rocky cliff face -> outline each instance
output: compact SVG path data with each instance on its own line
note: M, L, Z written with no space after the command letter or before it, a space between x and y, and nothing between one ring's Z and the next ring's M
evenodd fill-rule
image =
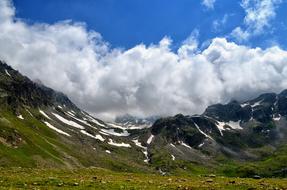
M76 107L68 98L68 97L61 93L53 90L40 84L36 83L32 81L28 78L22 75L17 71L13 69L5 63L0 62L0 71L1 75L0 82L0 88L1 98L2 102L14 107L15 108L24 105L35 107L44 106L61 105L65 105L71 108L75 109Z

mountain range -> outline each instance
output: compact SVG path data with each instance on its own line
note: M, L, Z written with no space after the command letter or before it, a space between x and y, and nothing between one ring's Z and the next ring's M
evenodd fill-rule
M217 104L209 106L201 115L185 115L179 114L174 116L161 118L157 116L148 118L139 118L129 115L125 115L116 118L115 122L105 122L80 109L65 95L45 86L38 82L34 82L9 66L5 62L0 62L0 167L12 167L67 168L100 167L120 171L143 172L158 172L164 175L180 173L187 174L217 173L231 176L250 177L256 175L271 177L272 176L287 177L287 146L286 142L287 128L287 89L278 94L272 93L265 93L254 99L244 102L232 101L227 104Z

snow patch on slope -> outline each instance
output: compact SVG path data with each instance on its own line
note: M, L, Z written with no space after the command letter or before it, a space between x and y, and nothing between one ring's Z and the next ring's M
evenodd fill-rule
M148 138L147 143L148 144L150 144L152 141L154 137L154 135L152 135Z
M221 136L223 136L222 130L223 132L225 130L224 125L225 127L225 123L223 122L216 121L216 125L220 132Z
M141 148L146 149L146 147L142 146L141 141L140 143L138 139L133 139L132 142L134 142L136 146L140 147Z
M239 105L242 107L244 107L250 105L249 103L243 103Z
M225 124L229 126L233 129L237 129L242 130L243 129L240 125L240 121L235 122L231 121L230 121Z
M33 117L32 113L27 109L25 109L29 114L32 118Z
M127 128L120 125L112 123L107 123L108 125L109 126L113 128L118 128L124 130Z
M71 135L55 127L49 123L45 121L44 122L50 129L54 130L59 133L70 137Z
M88 122L78 118L69 114L67 114L68 116L84 124L88 126L93 127L93 126L88 123Z
M227 126L226 125L235 130L240 130L244 129L240 126L240 121L234 122L235 121L224 122L216 121L216 125L218 128L220 132L221 136L223 136L222 130L223 131L227 129L223 126Z
M10 73L5 69L5 73L10 77L11 77Z
M22 115L18 115L17 117L22 120L24 119Z
M122 143L117 143L115 142L111 139L110 138L108 144L114 146L120 147L124 147L128 148L132 146L130 144Z
M175 160L175 156L171 154L171 157L173 161Z
M177 148L176 147L174 144L170 143L170 147L171 145L173 148Z
M101 140L99 141L104 142L105 140L102 136L98 134L98 135L95 136L91 134L84 130L81 130L81 133L86 135L97 140Z
M253 108L260 105L263 101L264 100L260 100L260 101L254 103L250 106Z
M199 132L205 136L205 137L210 139L213 140L214 140L212 137L203 132L195 122L194 123L196 127L199 131Z
M279 121L281 118L281 117L280 113L277 117L273 117L274 122L275 121Z
M137 140L139 139L135 139L131 141L134 142L136 146L137 146L143 149L142 153L143 153L146 158L144 161L146 163L148 163L150 159L149 160L147 149L147 147L142 146L142 144Z
M192 149L192 147L191 147L187 144L181 141L180 144L190 149Z
M39 112L45 117L50 120L52 120L45 112L39 109Z
M73 121L65 119L65 118L55 113L52 113L57 119L66 124L79 129L86 129L81 125L80 125L77 123Z
M146 163L148 163L150 159L149 159L147 150L143 150L145 151L142 151L146 158L144 161Z
M199 147L200 149L204 144L204 142L203 142L197 146Z
M75 114L73 112L69 111L67 111L67 114L71 116L75 116Z

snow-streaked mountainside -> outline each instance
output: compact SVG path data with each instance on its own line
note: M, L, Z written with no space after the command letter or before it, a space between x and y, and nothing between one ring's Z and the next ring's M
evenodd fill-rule
M215 168L227 160L234 162L246 162L263 159L268 156L272 156L281 146L286 144L287 124L286 120L287 110L287 89L279 94L270 93L264 94L253 100L242 102L232 101L225 105L220 104L209 106L202 115L186 116L179 114L172 117L162 118L155 117L142 119L127 115L117 118L114 123L107 123L90 115L73 104L65 95L30 80L4 63L0 62L0 154L1 166L52 167L82 167L95 166L120 170L142 171L155 170L165 173L177 170L192 172L194 167ZM283 167L281 161L274 168L270 166L270 171L274 172Z
M133 129L127 129L123 126L113 123L107 123L95 118L77 107L63 94L55 91L40 84L33 82L1 61L0 66L0 99L1 103L0 112L0 159L3 161L0 165L6 166L52 166L71 167L92 166L111 167L120 168L129 163L134 167L139 168L146 168L143 164L146 156L131 139L134 134ZM18 153L22 155L17 158Z

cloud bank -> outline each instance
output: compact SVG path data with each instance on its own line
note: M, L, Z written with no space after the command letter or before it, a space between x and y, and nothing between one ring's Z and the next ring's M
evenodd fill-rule
M287 52L275 46L267 49L251 48L228 41L224 38L216 38L204 49L199 49L197 39L198 31L194 31L191 36L184 41L177 51L171 51L172 40L166 37L157 44L146 45L140 44L128 50L110 48L108 43L103 40L100 34L94 31L88 31L83 23L74 23L70 21L64 21L50 25L41 23L28 25L25 21L15 18L15 11L10 1L0 0L0 58L32 79L39 79L46 85L65 93L78 105L98 117L105 119L110 119L117 115L128 113L139 116L160 115L172 115L178 113L190 114L201 113L208 105L220 102L224 103L233 98L243 100L267 91L273 91L277 92L287 87Z

